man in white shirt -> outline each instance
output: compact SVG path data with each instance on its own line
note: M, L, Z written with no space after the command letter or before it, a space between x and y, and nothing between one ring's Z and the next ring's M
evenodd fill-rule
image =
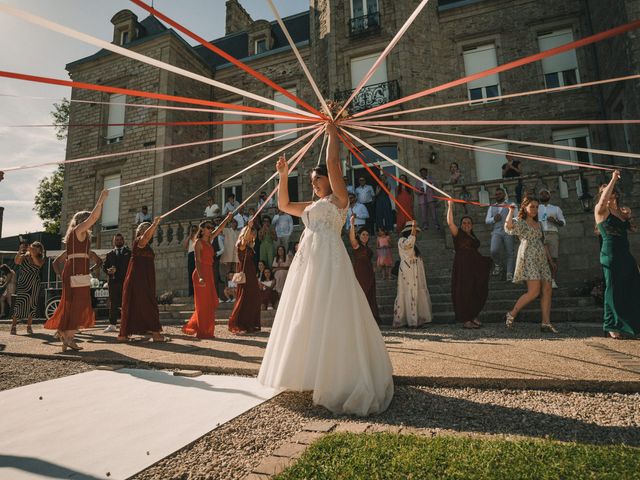
M556 279L559 251L559 241L558 228L567 225L562 211L560 207L553 205L549 203L551 196L550 192L547 188L539 190L539 197L540 203L538 209L538 217L544 233L544 242L557 268L552 273L553 278L552 283L552 288L558 288Z
M244 214L244 207L241 207L238 212L233 218L236 220L237 224L237 229L240 230L245 226L248 221L248 217Z
M207 207L205 208L204 215L207 218L215 218L219 216L220 216L220 207L216 204L214 203L214 199L210 196L207 201Z
M347 220L344 228L347 232L350 227L350 219L352 215L355 215L355 227L365 226L368 219L369 219L369 215L368 211L366 207L360 203L356 201L356 195L351 193L348 194L349 200L349 205L347 213Z
M367 184L365 177L360 177L358 181L359 182L359 186L355 188L355 193L358 203L364 205L367 210L368 214L366 222L366 227L370 234L373 234L374 203L375 196L375 192L372 186Z
M273 219L273 223L275 227L275 231L278 238L278 244L284 246L286 251L288 252L289 239L293 231L293 221L292 216L284 212L279 211L277 215Z
M507 204L506 193L503 188L497 187L495 193L496 204L489 207L486 216L485 223L492 226L490 250L490 254L494 264L493 275L499 275L501 271L500 262L501 253L504 248L506 258L506 281L512 281L515 265L515 260L514 237L506 233L504 229L504 224L509 208L505 206ZM517 214L517 208L514 214L514 218Z
M266 204L263 210L272 208L274 206L274 202L273 197L271 198L267 201L267 197L268 197L267 193L265 191L261 191L259 197L258 203L258 207L259 209L266 200Z
M355 195L355 190L348 177L346 175L343 177L346 187L348 193L354 193Z
M222 215L225 216L230 212L232 212L236 210L239 206L239 202L235 200L235 195L231 192L227 197L227 201L224 206L223 209Z
M141 211L137 213L134 222L137 226L138 225L144 222L151 222L152 220L152 216L150 212L148 210L147 206L141 206Z

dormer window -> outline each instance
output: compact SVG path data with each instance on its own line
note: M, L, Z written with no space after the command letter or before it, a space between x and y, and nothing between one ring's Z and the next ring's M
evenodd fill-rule
M263 53L267 51L267 43L266 39L260 39L255 41L255 54L259 54Z
M121 38L120 45L126 45L128 42L129 44L129 32L127 31L122 31L121 34Z

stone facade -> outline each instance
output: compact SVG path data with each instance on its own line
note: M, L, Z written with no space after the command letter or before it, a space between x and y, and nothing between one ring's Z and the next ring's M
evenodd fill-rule
M608 3L589 0L445 0L430 2L386 60L386 81L398 86L400 97L465 76L464 51L481 45L494 44L498 65L539 52L538 36L547 31L570 29L575 40L640 17L640 0L614 0ZM325 98L333 98L353 88L352 60L381 53L419 2L378 0L378 7L365 21L352 19L352 0L310 0L310 10L284 19L288 22L308 22L308 31L297 36L298 47ZM454 120L638 118L640 108L637 81L574 90L558 94L545 94L403 115L397 119ZM283 87L294 89L297 95L316 107L317 100L289 46L279 44L276 22L254 21L237 0L226 1L226 36L216 43ZM107 175L120 174L123 183L222 153L221 142L193 148L134 154L67 166L65 178L63 225L76 210L92 208ZM119 229L130 234L133 218L140 205L148 204L155 215L166 211L292 140L281 140L195 169L120 190ZM222 101L260 107L264 105L107 52L100 53L67 65L73 80ZM118 41L117 29L132 25L147 25L147 35L133 36L128 48L257 94L273 98L273 90L237 68L187 45L178 35L147 18L141 22L122 11L114 16L114 42ZM127 126L121 143L106 144L104 128L75 126L69 130L67 159L176 144L223 136L222 127ZM447 181L449 163L457 161L473 194L481 190L474 152L389 136L359 132L368 143L394 150L399 162L416 172L425 165L442 184ZM576 50L580 82L632 74L639 69L640 41L633 32L603 43ZM157 243L163 253L158 257L159 289L184 289L183 252L178 242L185 228L202 214L205 198L173 214ZM550 126L481 127L418 128L514 140L553 143L554 131ZM637 126L589 127L590 145L596 148L639 151ZM501 95L545 88L542 66L539 62L499 74ZM168 110L126 108L125 123L219 120L220 116ZM567 202L578 200L574 185L577 172L564 172L560 181L555 165L523 161L524 173L569 184ZM73 103L71 113L71 124L94 124L107 122L108 105ZM405 104L404 109L468 100L467 86L461 86ZM311 191L306 172L316 164L321 149L318 141L298 168L297 185L300 199L310 198ZM273 171L273 158L241 176L243 196L253 192ZM75 89L71 98L94 101L108 101L108 95ZM510 150L554 156L553 150L510 144ZM579 260L568 262L578 270L595 271L597 262L591 251L585 270ZM105 248L113 232L97 229L96 245ZM245 125L242 134L273 130L272 126ZM267 52L255 54L256 40L267 38ZM342 153L348 173L356 177L363 171L352 169L345 149ZM593 155L593 161L607 163L628 161ZM128 103L158 104L150 100L127 97ZM627 175L623 184L629 193L633 187L633 179ZM223 200L222 190L213 193L218 204ZM245 139L243 147L265 139ZM592 177L592 194L598 180Z

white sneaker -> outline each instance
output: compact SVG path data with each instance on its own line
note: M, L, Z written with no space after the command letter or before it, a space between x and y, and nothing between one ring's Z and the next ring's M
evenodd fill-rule
M559 288L555 280L552 280L552 288L555 289Z
M495 276L499 275L501 271L501 269L499 265L495 265L492 271L492 275Z
M105 333L117 332L118 330L116 326L111 324L110 325L106 327L103 331Z
M507 273L506 276L506 281L509 282L513 280L513 274L509 273Z

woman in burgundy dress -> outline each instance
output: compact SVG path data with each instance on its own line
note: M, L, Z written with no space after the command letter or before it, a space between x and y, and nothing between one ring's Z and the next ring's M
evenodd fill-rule
M449 202L447 216L447 222L453 238L455 253L452 275L452 284L451 288L455 314L458 321L463 322L463 328L474 329L479 328L481 324L478 317L487 300L489 279L492 262L491 258L483 256L477 251L481 244L473 232L473 223L471 218L463 215L459 227L454 223L453 212L453 202Z
M353 214L350 219L350 225L349 236L351 245L354 251L354 262L353 264L356 278L364 292L370 307L372 313L377 323L380 323L379 315L376 297L376 290L375 275L372 263L373 253L367 244L369 240L369 232L363 227L359 228L356 235L355 224L355 217Z
M214 277L214 250L211 242L221 233L225 226L233 217L230 212L225 219L215 230L211 221L205 221L200 224L196 235L194 248L195 256L195 266L192 275L194 290L194 304L195 310L188 322L183 326L182 331L189 335L194 335L200 339L214 338L215 320L215 311L219 303Z
M49 320L45 323L44 328L58 331L58 336L62 342L62 349L63 353L68 348L75 350L81 350L74 340L75 332L82 328L92 328L95 323L95 314L92 307L89 277L89 255L91 239L91 228L100 217L104 202L108 196L108 190L103 190L92 212L84 211L78 212L72 217L64 238L66 245L67 260L62 275L63 286L61 299L57 309ZM72 287L72 277L76 277Z
M156 290L154 252L148 244L151 240L162 217L156 217L152 223L146 222L141 223L137 228L131 256L123 286L120 333L119 331L118 341L126 341L130 335L151 333L153 342L166 342L170 339L162 335L156 296Z
M237 244L238 256L237 272L244 272L245 276L245 283L238 283L237 288L237 299L229 319L228 325L229 331L235 334L242 334L258 332L261 328L260 319L260 295L254 260L254 254L253 246L256 235L252 220L250 220L240 233Z

